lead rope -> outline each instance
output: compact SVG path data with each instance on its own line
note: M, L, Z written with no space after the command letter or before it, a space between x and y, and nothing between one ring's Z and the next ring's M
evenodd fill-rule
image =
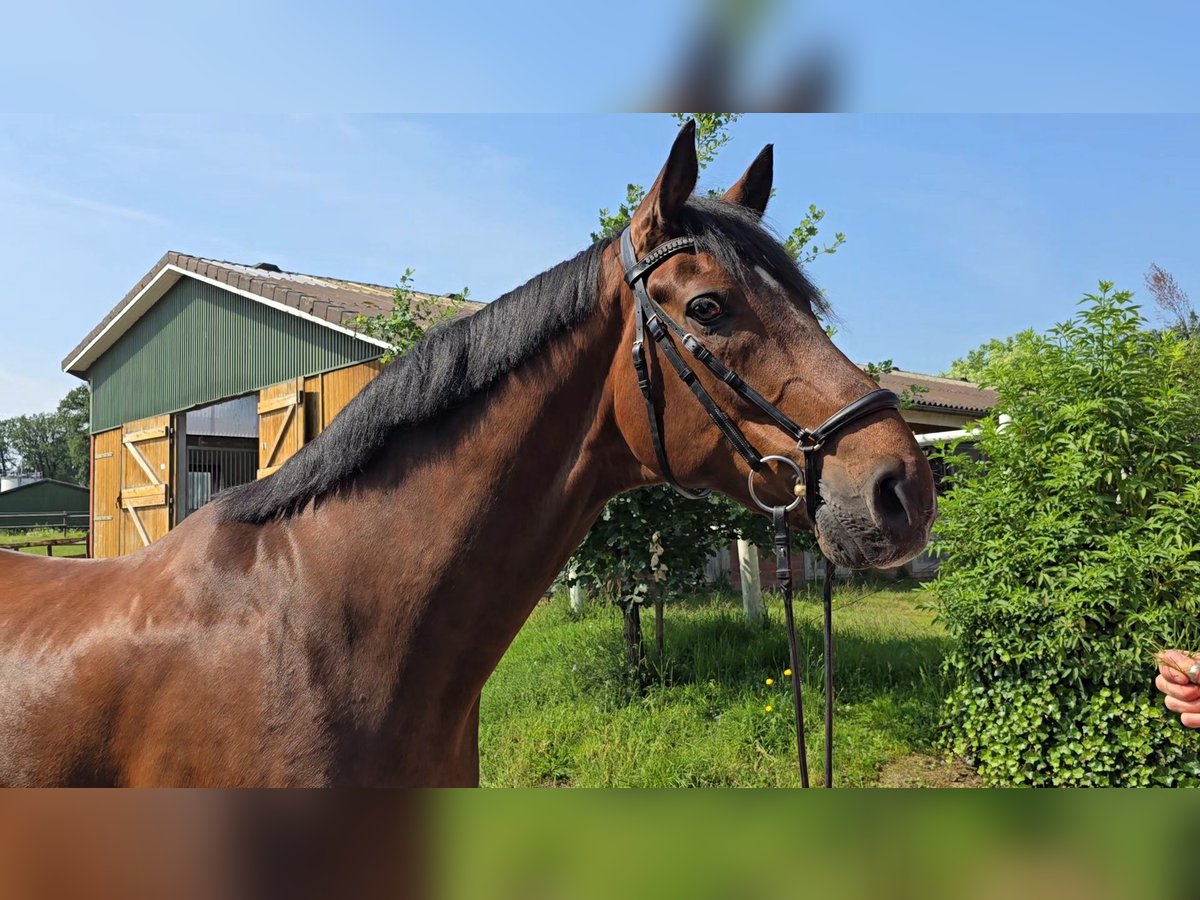
M788 645L797 747L797 758L801 785L804 789L810 787L805 733L800 663L795 632L789 527L785 507L777 506L772 510L775 534L776 574L782 592ZM830 789L833 785L832 749L833 733L833 657L832 634L832 585L836 569L832 561L825 559L825 580L823 590L824 634L824 786Z
M824 736L824 779L826 788L833 788L833 727L834 705L833 689L834 667L832 610L832 590L837 568L833 561L825 558L825 578L823 587L824 639Z
M797 747L797 756L801 787L806 788L810 787L807 760L801 680L801 669L799 663L794 623L793 596L790 554L790 538L785 506L776 506L773 511L775 531L776 575L782 592L789 653L789 662L792 675L791 680Z

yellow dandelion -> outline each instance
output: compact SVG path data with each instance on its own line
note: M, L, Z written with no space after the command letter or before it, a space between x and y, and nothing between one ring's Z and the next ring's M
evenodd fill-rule
M789 678L792 674L792 670L790 668L783 670L783 675Z
M769 704L765 706L764 707L764 711L768 713L772 712L773 710L773 706Z
M772 678L766 678L765 680L765 684L769 686L774 684L774 679Z

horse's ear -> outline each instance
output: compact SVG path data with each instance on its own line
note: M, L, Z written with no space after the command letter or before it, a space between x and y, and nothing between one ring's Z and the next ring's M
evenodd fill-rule
M725 192L723 199L750 209L761 217L764 213L771 194L773 179L773 144L767 144L751 164L741 178Z
M631 234L635 248L643 254L670 237L670 226L694 190L698 176L698 165L695 142L696 125L694 120L689 120L681 129L674 142L667 161L654 183L631 218Z

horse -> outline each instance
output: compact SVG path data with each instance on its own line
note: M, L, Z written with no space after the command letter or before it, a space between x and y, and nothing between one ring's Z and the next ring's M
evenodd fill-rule
M605 238L460 321L436 327L363 389L323 432L270 477L225 491L152 545L122 559L78 560L0 554L0 784L25 786L477 786L481 689L519 629L612 496L668 479L691 490L714 489L753 509L750 477L761 500L792 506L791 524L814 529L823 553L851 568L899 566L924 548L937 509L930 466L895 406L870 411L828 439L814 455L820 498L815 514L791 502L795 487L786 467L764 466L759 475L729 446L685 381L664 377L663 345L646 343L646 402L628 350L641 326L617 241ZM679 133L657 178L630 219L627 236L637 255L686 237L689 250L672 254L643 277L652 301L777 409L810 428L875 388L874 381L835 347L818 318L827 302L761 220L773 187L773 151L769 144L722 197L694 196L698 172L694 124ZM703 367L693 376L746 439L770 454L796 457L796 443L758 406Z

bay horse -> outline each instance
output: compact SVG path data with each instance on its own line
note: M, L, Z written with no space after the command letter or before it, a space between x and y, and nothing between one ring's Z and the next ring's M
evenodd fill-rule
M481 689L515 634L612 496L665 479L657 460L669 457L674 482L692 489L713 488L750 507L747 462L732 451L683 381L664 376L661 352L648 345L654 429L629 358L636 312L616 241L602 240L463 320L432 330L416 347L383 370L323 432L270 477L224 492L153 545L121 559L73 560L0 553L0 782L7 785L312 786L470 786L478 784L478 712ZM629 234L637 254L686 236L693 250L663 259L646 281L654 302L793 421L811 427L876 387L869 377L835 348L816 316L825 301L761 221L773 184L770 145L721 198L693 196L698 172L693 124L681 130L657 179L631 218ZM820 505L813 522L803 506L792 513L795 525L814 527L824 554L850 568L898 566L924 548L936 510L929 464L899 413L890 407L863 417L828 441L818 454ZM768 454L798 455L769 417L704 369L695 376L749 440ZM774 468L759 481L758 495L780 505L792 501L792 481Z

